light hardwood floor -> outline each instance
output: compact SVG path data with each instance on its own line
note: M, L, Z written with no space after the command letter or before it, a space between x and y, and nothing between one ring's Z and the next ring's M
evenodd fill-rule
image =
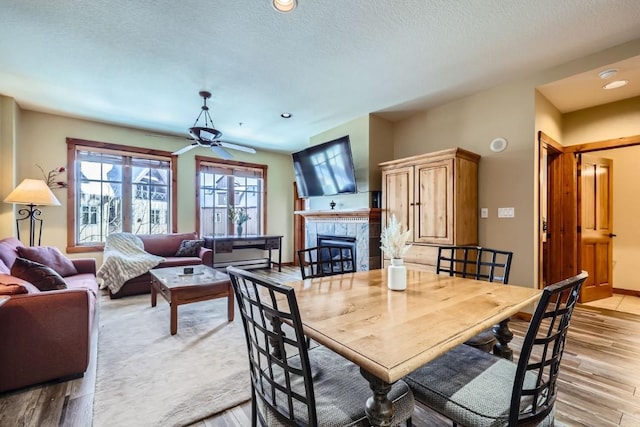
M614 294L613 296L584 304L591 307L603 308L628 313L640 315L640 297L630 295Z
M586 305L576 308L568 338L559 381L556 426L640 426L640 373L637 368L640 357L640 316ZM41 385L18 391L0 394L0 426L55 426L88 427L92 425L93 392L95 387L97 340L93 340L90 368L83 378L62 382ZM193 425L197 427L244 427L250 425L250 404L246 403ZM415 426L450 426L449 422L428 409L418 406L414 414L413 421ZM511 323L514 334L513 346L516 355L528 323L515 318ZM299 274L296 268L284 267L282 273L272 270L263 272L276 280L285 281L297 279Z

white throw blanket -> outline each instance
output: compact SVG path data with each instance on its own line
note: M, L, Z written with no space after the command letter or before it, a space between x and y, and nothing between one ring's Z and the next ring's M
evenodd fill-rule
M149 253L144 250L144 245L141 239L136 235L129 233L113 233L107 237L105 244L103 258L103 263L97 273L97 278L101 280L100 289L108 287L112 293L117 293L126 281L147 272L152 268L164 261L164 258Z

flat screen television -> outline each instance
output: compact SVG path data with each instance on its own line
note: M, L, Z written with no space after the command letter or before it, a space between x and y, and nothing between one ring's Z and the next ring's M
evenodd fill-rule
M343 137L314 146L292 154L295 176L299 195L304 198L318 196L326 196L357 193L355 173L349 137L348 135Z

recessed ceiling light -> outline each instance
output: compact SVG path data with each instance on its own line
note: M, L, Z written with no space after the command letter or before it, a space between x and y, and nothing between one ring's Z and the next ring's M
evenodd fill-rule
M282 113L281 116L282 118L286 118L287 119L292 117L292 114L290 113Z
M597 75L602 79L606 79L610 78L614 76L618 73L619 70L617 69L609 69L602 71Z
M616 80L608 83L603 86L603 89L608 90L619 88L627 85L628 84L628 80Z
M273 7L280 12L287 13L292 11L296 8L297 4L297 0L273 0Z

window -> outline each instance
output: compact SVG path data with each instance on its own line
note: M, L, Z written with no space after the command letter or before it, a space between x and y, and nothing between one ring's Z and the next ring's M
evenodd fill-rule
M227 161L216 161L204 157L196 156L196 168L198 172L197 193L197 209L199 232L200 236L223 236L236 235L239 231L238 224L234 224L229 218L230 208L244 208L249 218L242 226L242 235L256 235L265 234L266 217L265 212L266 165L252 164Z
M69 201L68 211L73 213L68 233L69 247L78 252L102 246L108 234L119 232L131 232L135 234L162 234L174 231L172 221L176 211L172 178L175 173L171 153L68 138Z

